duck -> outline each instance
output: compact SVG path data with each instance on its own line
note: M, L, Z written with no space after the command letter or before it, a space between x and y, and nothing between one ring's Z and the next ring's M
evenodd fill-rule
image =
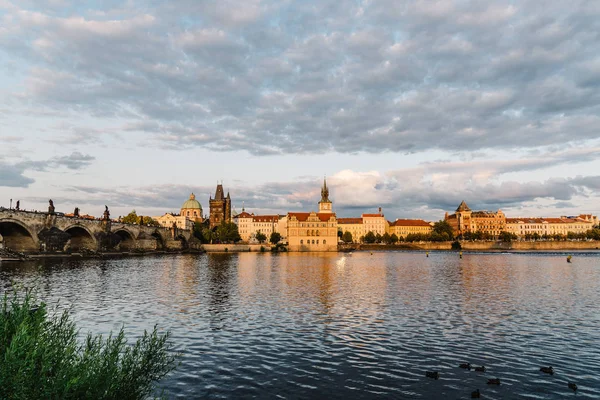
M481 398L481 394L479 389L477 389L471 393L471 398Z
M476 367L473 369L477 372L486 372L486 370L485 366L478 366L480 367Z
M435 371L427 371L426 373L426 377L430 378L435 379L437 380L439 377L439 372Z
M572 256L570 254L567 258L567 262L570 263L571 263Z
M577 386L576 384L572 382L568 382L568 387L574 391L577 391Z
M471 370L471 364L469 363L462 363L458 366L463 369Z
M487 384L490 385L500 385L500 379L498 378L491 378L493 379L488 379L488 380Z
M542 367L541 366L540 371L548 374L553 375L554 371L553 372L553 367L549 366L550 367Z

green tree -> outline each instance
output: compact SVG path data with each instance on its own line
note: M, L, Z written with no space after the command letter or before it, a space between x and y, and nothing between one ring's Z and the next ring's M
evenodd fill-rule
M382 235L379 233L377 233L376 236L376 243L381 243L382 241Z
M280 242L281 238L281 234L277 232L272 232L270 236L270 243L274 244L275 245Z
M134 209L130 213L121 219L121 222L127 224L137 224L139 221L139 217Z
M346 243L351 243L353 242L353 238L351 232L347 231L343 233L342 240Z
M376 238L375 234L371 231L369 231L364 237L364 239L363 239L365 243L369 243L370 244L375 243L376 239Z
M383 236L382 234L382 241L386 244L390 244L394 243L392 242L390 234L386 232Z
M509 243L517 239L517 236L515 234L505 231L504 231L500 233L499 238L501 241Z
M395 243L399 242L399 240L398 236L394 233L390 236L390 239L391 243Z
M238 228L236 224L232 222L225 222L225 221L219 225L215 231L215 235L217 239L221 243L236 243L240 241L241 237L239 234Z
M341 229L338 229L337 235L339 236L337 237L343 240L343 233Z
M259 242L259 243L263 243L265 242L267 238L266 235L259 230L259 231L256 232L255 237Z
M440 235L447 234L448 240L453 240L454 236L453 230L451 226L447 221L441 220L437 222L436 222L433 227L433 232L434 232Z
M79 331L67 310L57 315L49 314L47 304L37 301L30 291L23 293L14 288L11 294L6 291L0 300L0 395L3 399L148 399L156 390L156 383L176 367L176 361L172 351L173 347L168 334L160 335L156 326L151 333L147 332L132 345L128 344L123 328L116 334L103 337L89 335L78 342Z

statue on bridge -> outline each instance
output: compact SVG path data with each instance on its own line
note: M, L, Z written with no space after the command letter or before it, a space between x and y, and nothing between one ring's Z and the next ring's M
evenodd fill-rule
M17 200L15 210L18 211L20 210L20 200Z
M110 213L108 208L109 207L105 205L105 210L103 216L103 220L107 221L110 220Z
M80 217L79 211L81 210L77 207L75 208L73 213L74 217L78 217L76 218Z
M50 214L54 214L55 212L55 207L51 198L49 201L48 213Z

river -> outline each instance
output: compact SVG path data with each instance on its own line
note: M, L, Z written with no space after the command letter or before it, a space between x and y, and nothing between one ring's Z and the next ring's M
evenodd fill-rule
M392 398L405 399L470 398L471 391L479 388L484 399L549 399L575 395L567 386L567 380L578 383L577 398L600 398L600 253L576 253L570 265L565 254L492 254L465 253L462 259L450 252L385 252L356 252L348 254L328 253L170 255L107 260L45 261L0 264L0 291L9 287L11 281L38 286L41 299L60 308L69 307L82 333L108 333L125 325L127 332L135 336L157 324L163 330L171 330L177 350L183 353L180 367L161 383L169 397L194 398ZM487 366L486 374L457 368L463 362ZM553 377L539 372L539 366L552 365L556 371ZM424 377L427 370L441 372L438 381ZM487 386L487 378L500 378L501 386Z

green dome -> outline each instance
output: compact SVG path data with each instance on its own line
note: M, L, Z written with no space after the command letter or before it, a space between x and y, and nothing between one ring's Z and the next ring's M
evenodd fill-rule
M195 201L195 196L192 192L189 199L183 203L181 209L198 209L202 210L201 204L196 200Z

